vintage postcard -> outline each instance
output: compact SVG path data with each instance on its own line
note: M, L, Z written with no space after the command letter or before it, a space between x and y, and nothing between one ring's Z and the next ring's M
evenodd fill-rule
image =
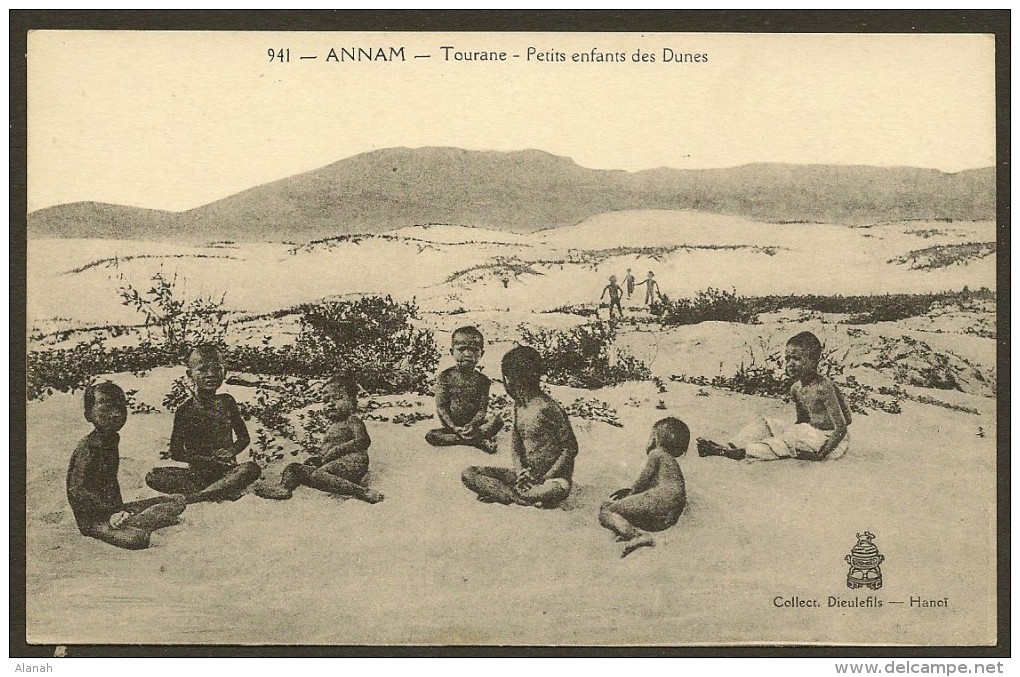
M582 646L995 646L998 640L997 383L997 297L995 37L986 34L600 33L38 30L27 39L27 251L26 642L39 645Z

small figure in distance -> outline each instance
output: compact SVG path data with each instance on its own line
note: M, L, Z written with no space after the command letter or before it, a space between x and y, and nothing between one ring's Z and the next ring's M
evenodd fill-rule
M152 530L178 523L180 514L185 510L185 498L179 495L158 497L124 504L117 476L119 467L119 430L125 425L127 418L127 403L124 391L114 383L107 381L87 386L84 393L84 417L94 426L94 430L79 442L71 457L66 480L67 497L81 533L121 548L135 550L149 547Z
M284 468L279 486L268 486L263 481L255 485L255 493L261 497L279 500L291 498L295 489L302 485L340 496L350 496L369 503L377 503L383 500L383 494L363 485L369 466L368 450L372 442L364 424L356 414L358 389L355 379L349 375L341 375L331 380L323 389L325 401L324 413L333 423L325 433L320 454L312 456L303 463L292 463Z
M635 278L631 271L631 268L627 268L627 274L624 281L627 293L628 300L630 299L635 289Z
M456 365L445 370L438 375L436 387L436 415L444 427L426 432L425 440L432 446L470 445L491 454L497 451L495 437L504 425L500 417L487 418L491 380L475 368L484 352L484 337L476 327L466 326L453 331L451 349Z
M507 352L502 361L502 374L506 390L514 402L514 419L511 454L513 467L471 466L462 473L462 481L481 501L551 508L558 506L570 494L575 458L578 451L577 441L566 413L558 403L542 391L539 381L544 370L540 354L534 348L518 346Z
M636 284L639 285L646 285L646 291L645 304L651 308L661 296L658 285L655 279L653 271L648 271L648 275L646 279Z
M638 548L655 546L655 540L648 532L662 531L676 524L686 505L685 481L676 459L687 452L691 435L686 424L673 416L655 422L647 448L647 462L632 487L621 489L611 494L610 500L602 505L599 516L600 524L615 533L617 540L626 542L620 557L625 557Z
M176 410L169 447L170 459L188 464L189 468L171 467L158 467L151 470L146 477L147 485L162 493L185 495L188 503L239 499L244 489L260 477L262 471L253 460L237 464L236 456L244 451L250 443L249 434L233 397L226 393L217 394L225 379L224 359L218 347L210 344L195 346L188 357L187 375L192 383L194 394Z
M796 409L796 420L793 424L779 419L763 418L745 426L729 444L725 445L701 438L696 440L699 456L721 456L737 460L746 458L762 460L793 458L808 460L819 460L842 457L849 449L848 425L852 422L851 413L838 389L832 381L817 372L823 346L818 338L810 332L801 332L788 340L785 356L787 374L794 379L790 393Z
M616 309L620 318L622 318L623 314L621 302L622 294L622 289L617 283L617 277L613 274L609 279L609 283L604 289L600 298L600 302L608 293L610 298L609 315L609 319L613 320L613 309Z

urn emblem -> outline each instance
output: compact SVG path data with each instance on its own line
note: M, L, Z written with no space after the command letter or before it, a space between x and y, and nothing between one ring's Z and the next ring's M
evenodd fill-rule
M850 566L847 576L847 587L851 589L858 589L865 587L871 590L879 590L882 585L882 576L880 565L885 558L872 542L876 535L866 531L862 534L857 534L858 541L844 559Z

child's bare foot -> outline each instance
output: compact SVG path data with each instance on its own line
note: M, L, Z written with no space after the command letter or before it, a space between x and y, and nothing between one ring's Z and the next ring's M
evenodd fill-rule
M487 438L485 439L480 439L472 442L472 445L488 454L495 454L497 451L497 444L495 438Z
M293 497L293 491L279 484L270 484L263 481L258 481L253 487L254 493L259 497L272 500L285 500Z
M731 444L726 446L699 437L697 440L697 449L699 456L703 457L712 456L723 456L731 458L738 458L743 454Z
M377 491L370 489L365 489L362 497L364 501L373 504L380 502L384 499L384 495Z
M620 557L622 558L626 557L637 549L643 547L655 547L655 542L651 535L644 533L639 535L627 542L622 551Z

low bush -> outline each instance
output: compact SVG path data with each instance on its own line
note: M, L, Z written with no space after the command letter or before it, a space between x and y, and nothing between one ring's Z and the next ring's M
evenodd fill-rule
M616 335L616 328L611 322L600 321L589 324L580 325L568 331L541 328L531 329L524 325L520 325L521 343L535 348L543 357L549 383L581 388L594 389L630 381L650 380L651 374L646 364L628 353L615 349L613 345Z
M995 301L996 293L985 288L974 291L968 289L924 294L895 294L850 296L832 295L781 295L744 297L728 291L710 288L698 292L694 298L673 300L664 298L655 311L663 327L695 324L706 321L721 321L743 323L755 323L760 314L792 309L806 310L830 314L848 315L847 324L865 324L923 316L938 308L955 307L964 310L974 310L976 302Z

